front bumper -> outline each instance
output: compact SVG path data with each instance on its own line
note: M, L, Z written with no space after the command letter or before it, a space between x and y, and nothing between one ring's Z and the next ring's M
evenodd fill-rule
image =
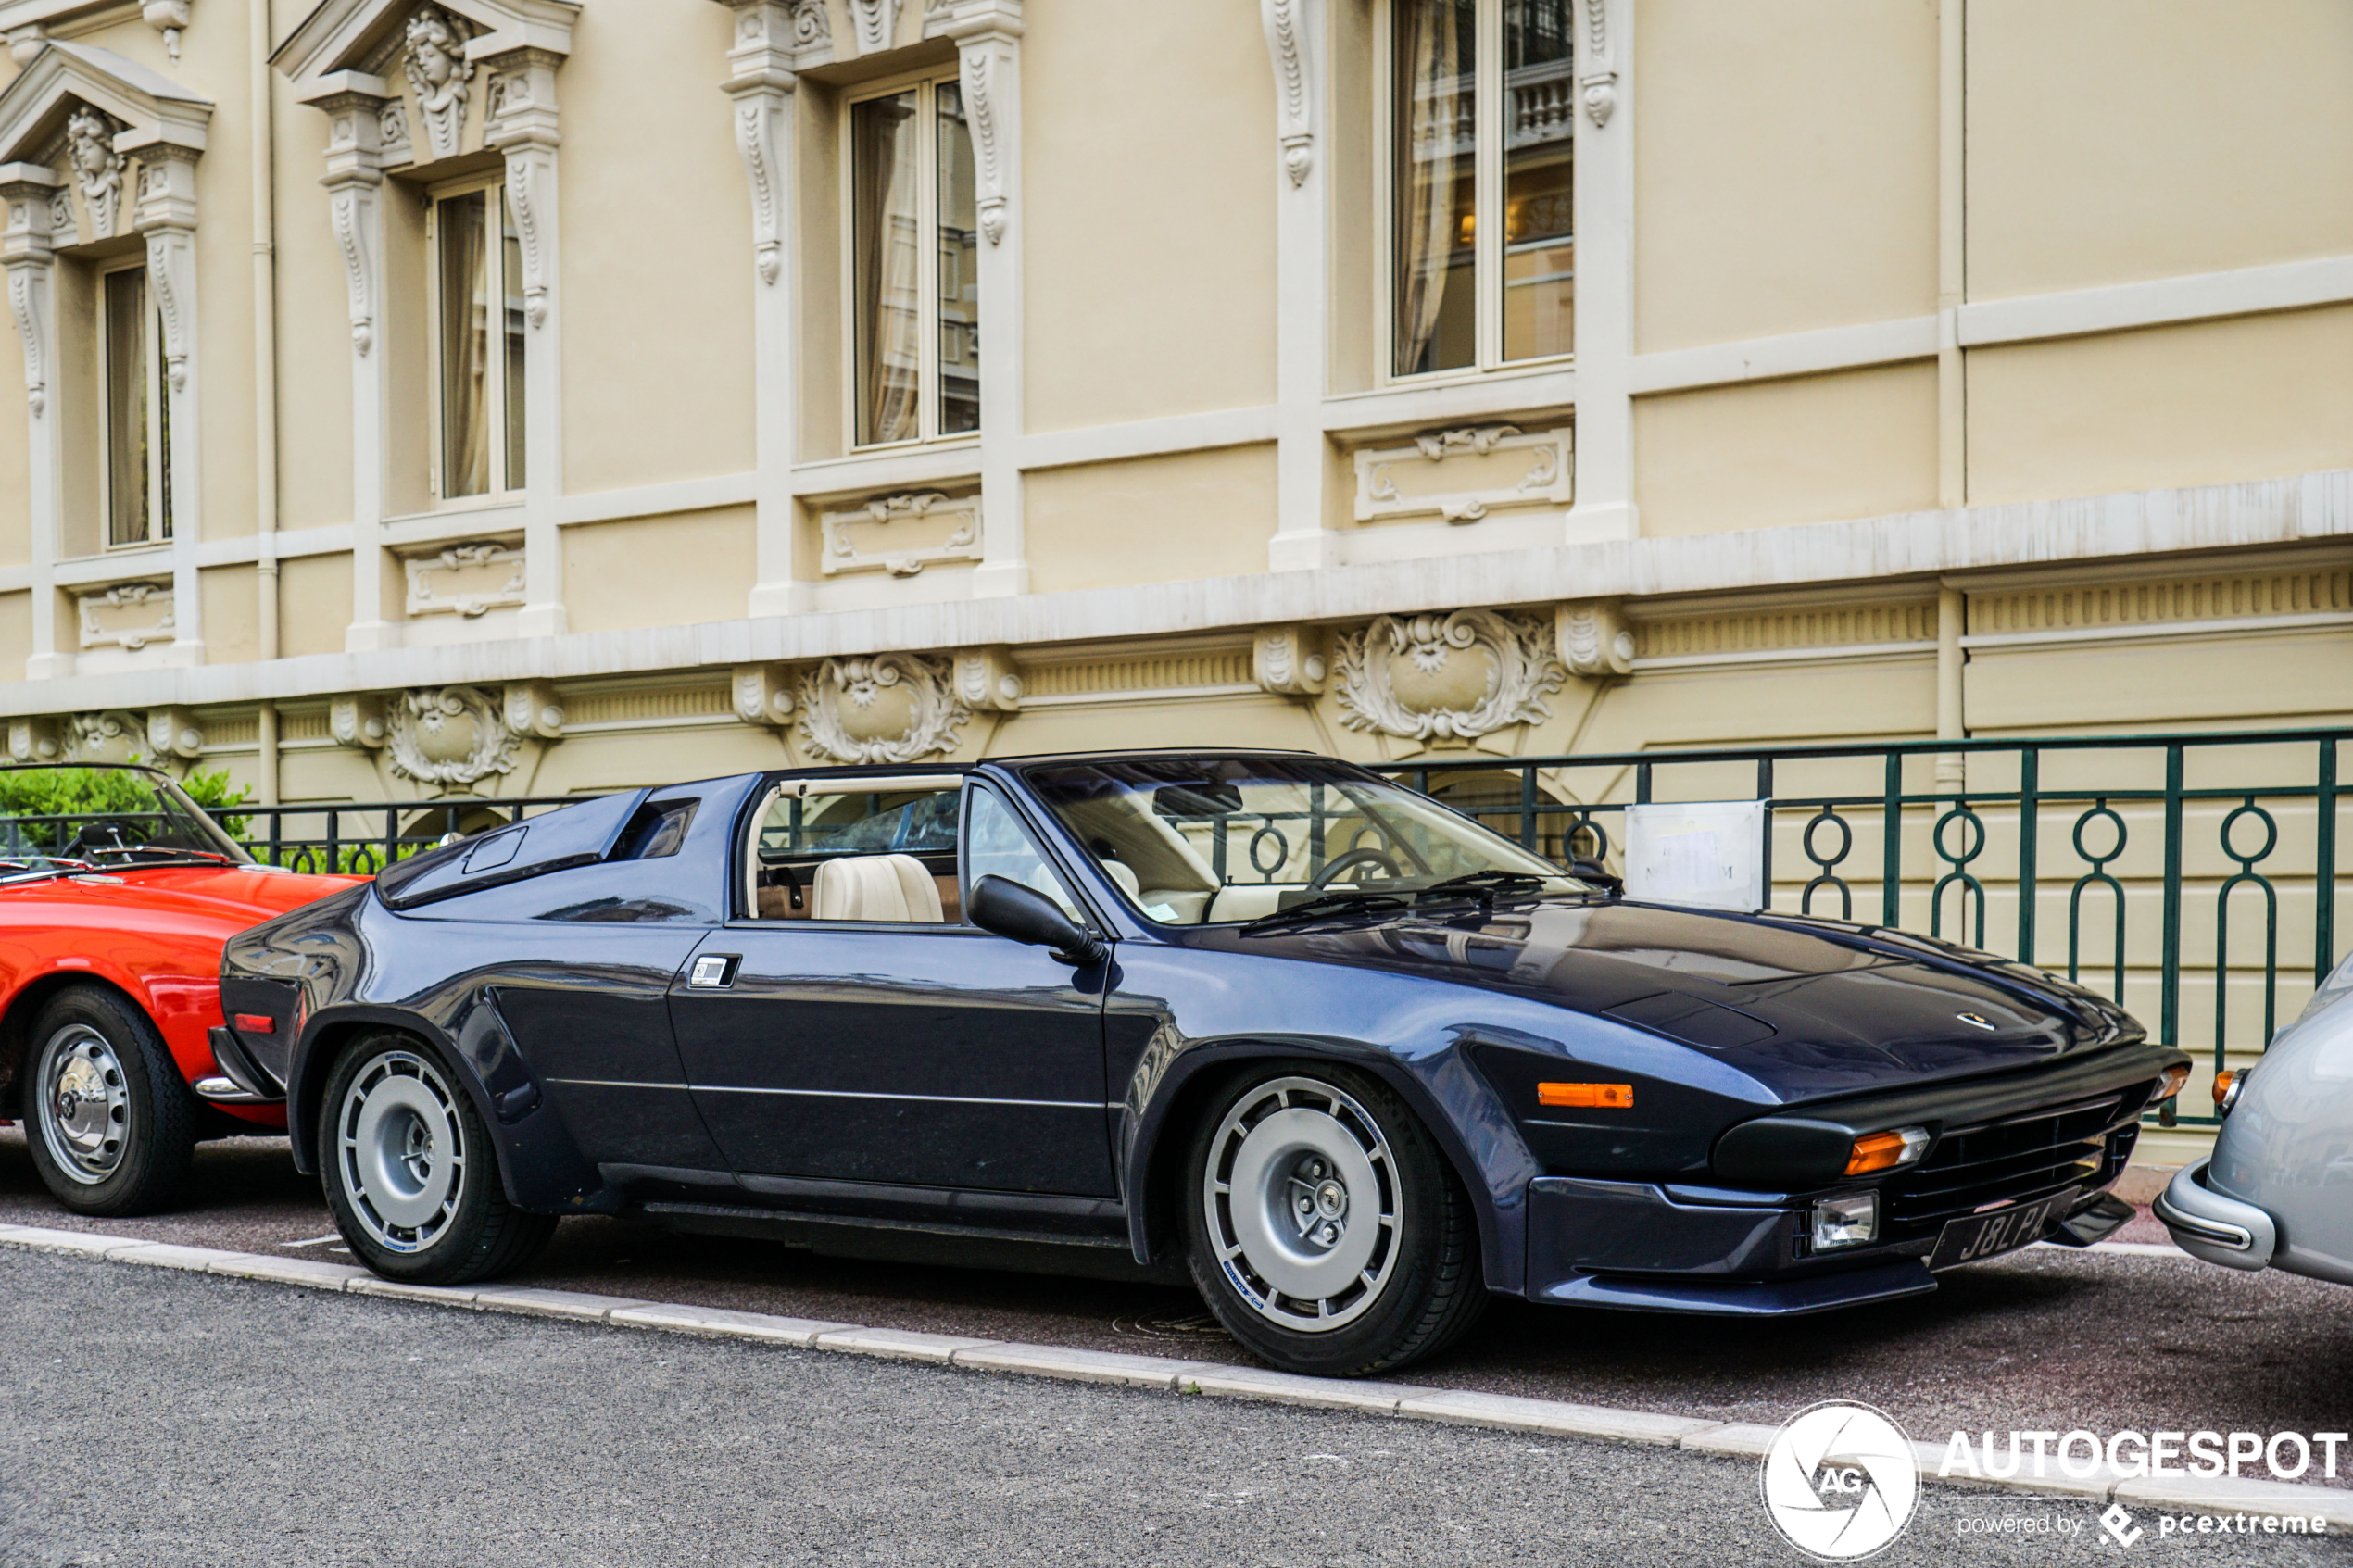
M2259 1207L2215 1191L2207 1184L2211 1159L2199 1160L2179 1171L2155 1200L2152 1210L2167 1227L2177 1246L2201 1260L2243 1271L2259 1271L2269 1267L2277 1246L2277 1228L2272 1217Z

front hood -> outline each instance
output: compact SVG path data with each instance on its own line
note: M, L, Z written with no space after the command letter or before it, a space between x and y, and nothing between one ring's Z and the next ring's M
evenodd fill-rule
M1782 916L1747 916L1629 902L1541 901L1498 907L1492 914L1436 912L1231 937L1238 949L1403 972L1527 997L1668 1036L1724 1059L1770 1086L1784 1101L2023 1067L2140 1036L2133 1021L2094 995L2033 969L1899 932Z
M0 889L0 898L69 906L85 918L104 914L133 924L159 917L179 927L193 923L216 926L223 937L365 880L353 877L296 874L230 866L164 866L111 870L101 873L58 877Z

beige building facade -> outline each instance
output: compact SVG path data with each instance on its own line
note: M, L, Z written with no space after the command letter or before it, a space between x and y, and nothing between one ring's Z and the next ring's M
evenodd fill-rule
M2319 0L0 0L14 76L0 92L0 249L24 374L0 377L0 707L15 758L147 756L233 774L272 801L560 795L761 767L1209 741L1303 746L1368 759L2353 721L2353 5Z

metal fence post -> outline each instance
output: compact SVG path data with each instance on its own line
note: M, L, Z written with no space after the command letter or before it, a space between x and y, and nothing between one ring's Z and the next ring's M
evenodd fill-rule
M2033 965L2036 935L2036 870L2039 804L2039 749L2029 745L2020 752L2019 913L2018 960L2025 964Z
M2334 909L2336 862L2337 737L2332 736L2321 740L2316 784L2316 841L2315 920L2316 951L2314 981L2317 987L2334 968Z
M1885 759L1883 818L1883 877L1881 924L1892 928L1901 928L1901 859L1903 752L1891 750Z
M1773 902L1773 825L1772 798L1774 784L1774 764L1771 758L1766 757L1757 760L1757 797L1763 808L1762 857L1762 909L1769 910Z
M2180 1008L2182 909L2181 881L2183 865L2184 747L2177 742L2166 746L2165 827L2159 1038L2166 1047L2180 1049L2181 1033ZM2176 1098L2167 1100L2160 1111L2160 1124L2172 1125L2176 1116Z

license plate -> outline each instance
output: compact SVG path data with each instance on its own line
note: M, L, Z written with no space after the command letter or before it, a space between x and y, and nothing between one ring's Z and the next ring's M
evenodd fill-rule
M1950 1221L1943 1228L1928 1266L1933 1271L1979 1261L2018 1248L2040 1239L2057 1221L2063 1219L2078 1198L2079 1189L2071 1187L2045 1198Z

